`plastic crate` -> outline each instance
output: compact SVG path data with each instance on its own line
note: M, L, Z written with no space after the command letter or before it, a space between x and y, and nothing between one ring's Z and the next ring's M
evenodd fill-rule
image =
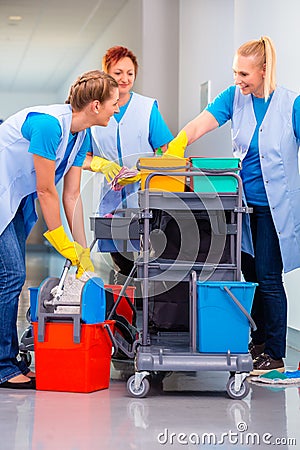
M230 175L225 174L221 176L212 174L212 175L191 176L191 187L194 192L237 192L238 182L236 178ZM200 157L190 157L191 167L203 170L210 170L220 172L232 172L237 173L240 169L240 159L236 158L224 158L218 157L214 158Z
M249 315L251 310L256 286L256 283L242 282L197 282L197 348L199 352L208 353L226 353L229 351L232 353L248 353L250 323L247 317L225 290L225 285L236 298Z
M145 189L145 183L147 176L154 172L174 172L174 175L156 176L150 180L149 189L154 190L176 192L185 192L185 182L186 180L184 176L175 176L176 172L182 172L187 169L188 159L169 156L165 157L140 158L137 166L141 173L141 189Z
M109 325L113 333L114 330L114 321L108 321L103 323L87 325L89 324L81 324L81 336L80 343L74 343L73 338L73 323L65 322L45 322L45 333L43 342L38 342L38 322L33 322L35 357L36 387L39 390L73 392L91 392L108 388L110 380L110 368L112 348L112 344L108 332L104 327L105 323ZM53 368L57 368L54 375Z

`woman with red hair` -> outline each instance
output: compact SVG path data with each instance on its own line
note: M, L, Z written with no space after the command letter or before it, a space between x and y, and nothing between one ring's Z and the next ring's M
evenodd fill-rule
M93 153L87 156L84 167L95 172L102 172L105 176L102 186L99 212L101 217L118 209L131 208L138 208L137 192L139 188L139 178L122 179L121 184L127 184L121 191L114 191L109 184L119 172L123 166L130 168L135 167L139 158L153 156L159 147L164 151L167 144L173 137L159 111L157 100L132 92L133 86L138 70L138 64L136 56L126 47L116 46L107 50L102 60L102 69L118 81L119 91L119 104L120 112L115 114L110 121L108 127L92 127ZM109 251L118 270L124 275L129 275L133 265L133 254L129 252L121 254L113 241L106 241L98 242L99 251Z

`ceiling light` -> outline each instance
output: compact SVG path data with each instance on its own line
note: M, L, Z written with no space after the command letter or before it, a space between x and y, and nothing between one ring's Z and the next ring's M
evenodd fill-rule
M18 21L22 20L22 16L16 15L12 15L7 18L11 21Z

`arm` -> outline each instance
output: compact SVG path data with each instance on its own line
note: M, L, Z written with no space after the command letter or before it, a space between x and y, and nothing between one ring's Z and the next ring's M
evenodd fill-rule
M29 150L33 156L33 161L36 174L36 189L45 222L49 230L43 235L60 254L71 261L73 265L78 265L77 277L80 277L85 270L94 270L89 257L89 249L84 249L79 243L70 241L62 225L60 213L60 201L58 193L55 186L55 161L56 151L61 135L61 131L60 126L57 120L50 116L42 114L38 114L27 118L22 128L22 133L30 142L30 146ZM80 185L80 175L77 174L78 185ZM75 167L81 175L81 169ZM82 242L85 243L85 238L81 237ZM82 233L78 232L78 236L82 236ZM76 185L76 178L73 184Z
M107 160L98 156L93 156L92 153L87 153L85 160L82 166L84 170L89 170L93 172L100 172L104 174L108 183L110 183L114 178L120 172L121 168L116 162Z
M44 235L54 248L66 258L71 260L72 265L77 265L77 270L76 277L80 278L85 271L94 271L93 265L90 259L90 249L86 248L86 242L81 198L80 193L81 167L73 166L65 176L64 181L63 201L67 219L75 241L71 242L67 236L63 228L60 215L60 204L59 197L54 182L55 166L55 162L37 155L33 155L35 170L36 170L37 192L43 214L48 230Z
M173 156L183 157L186 146L194 142L201 137L211 131L221 126L231 119L233 114L233 105L236 88L235 86L231 86L223 91L209 104L205 110L201 112L198 116L191 121L181 130L173 141L169 144L167 152L165 153Z
M87 170L92 171L91 167L91 163L93 158L93 154L90 152L89 151L86 155L86 157L84 161L83 166L82 165L83 170Z
M80 193L81 171L82 171L81 167L72 166L65 176L64 178L63 197L62 195L64 209L66 214L67 219L71 232L75 240L81 244L84 248L87 246L84 228L84 223L82 202Z
M61 226L60 207L59 197L55 185L55 161L50 160L38 155L33 154L33 158L36 175L36 185L37 193L43 215L44 219L49 230L53 230Z
M99 156L94 156L93 151L88 151L82 166L83 170L88 170L94 172L100 172L104 174L108 183L110 183L119 172L121 169L120 165L114 161L110 161L106 159ZM96 146L95 140L92 145L93 140L90 129L87 132L90 144L89 143L90 148Z
M169 144L167 151L163 154L167 156L172 156L179 157L183 158L186 147L210 131L211 131L219 126L219 124L215 118L211 113L206 110L204 110L194 119L187 124Z
M186 133L188 140L188 145L194 142L204 135L213 130L219 127L219 124L215 118L211 113L206 110L204 110L195 118L186 125L183 129Z

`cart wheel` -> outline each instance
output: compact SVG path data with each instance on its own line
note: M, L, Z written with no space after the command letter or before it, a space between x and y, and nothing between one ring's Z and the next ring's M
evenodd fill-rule
M235 390L235 377L233 376L234 377L230 377L226 385L226 391L230 398L235 399L241 399L245 398L248 394L250 390L250 386L247 380L244 380L241 385L239 392Z
M148 379L147 378L143 378L140 385L139 389L135 389L135 375L133 375L128 379L127 384L127 388L128 392L132 397L141 398L145 397L148 393L150 389L150 383Z
M20 355L21 360L25 362L28 368L31 365L32 359L30 352L20 352L19 357Z

